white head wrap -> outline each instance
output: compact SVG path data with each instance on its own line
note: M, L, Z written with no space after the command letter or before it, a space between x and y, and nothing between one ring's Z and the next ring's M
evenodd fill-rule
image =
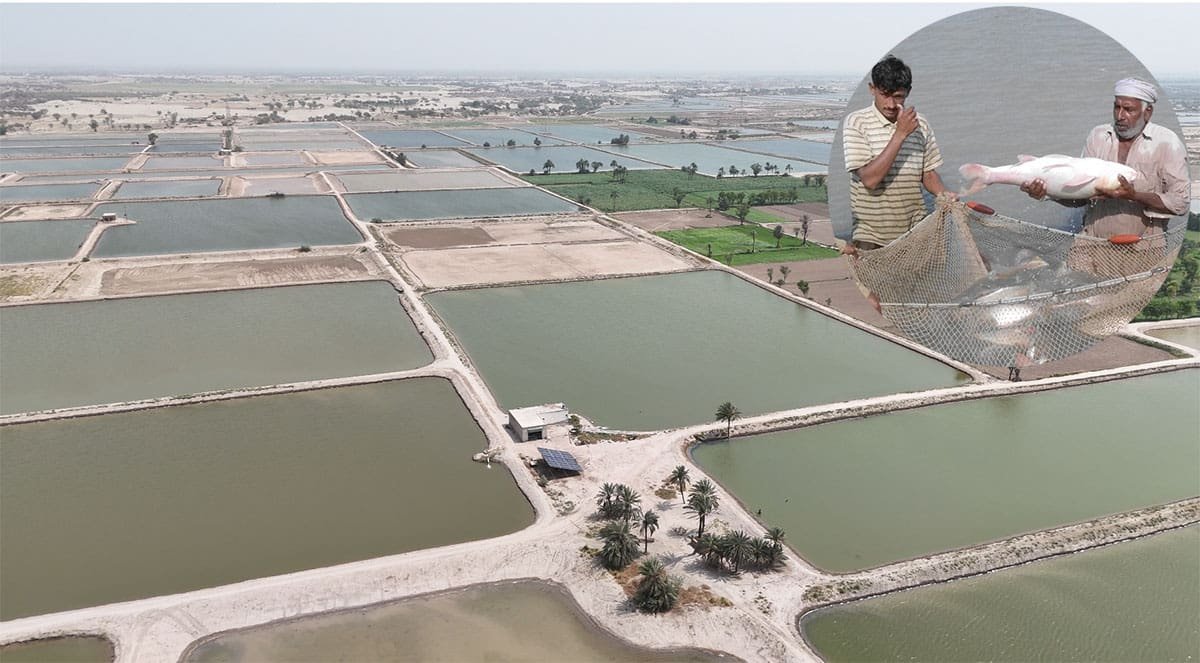
M1142 100L1151 104L1155 103L1157 99L1157 92L1155 87L1150 83L1134 78L1126 78L1117 82L1114 87L1114 96L1122 96Z

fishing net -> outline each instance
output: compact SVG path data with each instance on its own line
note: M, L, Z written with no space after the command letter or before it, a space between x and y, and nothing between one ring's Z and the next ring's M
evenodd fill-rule
M939 200L935 210L907 233L888 245L848 259L858 284L878 297L882 314L906 336L951 358L979 366L1020 367L1057 360L1078 353L1119 330L1144 307L1162 284L1182 244L1184 227L1139 237L1124 236L1110 240L1060 231L997 214L978 213L961 202Z

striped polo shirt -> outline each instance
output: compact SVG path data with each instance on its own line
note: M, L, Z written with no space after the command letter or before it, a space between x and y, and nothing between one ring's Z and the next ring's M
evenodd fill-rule
M847 115L843 137L846 169L851 172L850 198L854 229L851 239L887 245L925 217L927 213L922 194L922 176L943 164L932 130L924 117L918 114L918 127L905 139L896 158L879 186L869 191L855 172L882 152L893 135L896 125L888 121L873 105Z

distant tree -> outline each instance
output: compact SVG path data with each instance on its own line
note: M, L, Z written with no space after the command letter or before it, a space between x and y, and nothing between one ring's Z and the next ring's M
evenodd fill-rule
M807 296L810 286L810 284L805 280L801 279L796 282L796 287L803 295Z
M99 126L99 122L94 119L90 120L88 125L94 133L97 131Z
M616 211L616 201L619 196L619 194L615 189L610 192L609 196L612 202L612 211Z
M776 225L773 230L772 233L776 241L776 249L780 248L781 244L781 240L784 234L784 231L781 225Z
M785 282L791 270L787 265L781 265L779 269L780 274L783 281Z
M810 227L810 218L808 214L802 214L801 219L801 224L800 228L802 233L803 240L801 245L806 245Z
M730 402L725 402L720 405L715 414L716 420L726 422L727 426L727 437L730 436L732 421L741 418L742 414L739 409Z
M157 133L150 132L147 137L149 145L155 145L159 137Z
M726 171L724 167L720 167L717 172L716 177L719 178L723 178L725 175Z
M638 570L641 579L635 592L632 600L639 610L654 613L666 612L672 609L677 602L683 581L668 574L662 561L657 558L651 558L640 564Z
M623 568L635 559L637 555L637 537L633 532L630 522L626 520L615 520L605 525L600 531L600 537L603 542L603 546L598 556L602 564L608 569L615 570Z
M735 216L739 219L740 225L744 223L752 206L747 203L740 203L735 209Z
M679 208L681 206L682 202L687 195L687 192L677 187L671 191L671 196L674 200L676 204L676 208Z
M600 161L593 161L590 163L591 171L592 173L596 173L604 164Z
M644 553L648 553L648 543L650 538L658 528L659 520L657 513L650 511L646 511L642 513L641 522L641 529L644 541Z
M715 201L715 199L711 196L707 196L705 200L706 204L706 209L711 210Z
M694 177L698 170L698 165L694 162L692 162L688 165L687 170L689 177Z
M767 272L768 282L773 282L774 280L774 268L770 267L768 267L766 271Z
M762 164L756 162L751 164L750 168L754 177L756 177L762 172L763 168Z
M539 137L535 137L533 141L533 143L535 147L539 147L543 144Z
M681 500L685 500L685 492L690 479L689 472L686 466L678 465L668 477L668 482L675 484L678 488L681 496Z
M544 174L549 174L555 167L554 161L547 159L542 166Z
M615 159L610 162L609 167L613 169L617 168L619 164L618 163Z
M728 172L730 176L734 176L738 175L740 171L739 170L736 166L737 165L731 165L728 170Z
M516 146L517 144L515 140L516 139L508 139L507 143L506 141L506 146L511 148Z
M485 148L489 148L491 147L491 143L489 141L485 141L482 146Z
M582 158L577 161L575 165L579 174L587 174L590 169L590 162L586 158Z

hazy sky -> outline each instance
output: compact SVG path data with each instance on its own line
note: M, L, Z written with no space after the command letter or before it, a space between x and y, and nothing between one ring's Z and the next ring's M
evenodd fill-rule
M127 71L333 71L612 72L686 74L749 72L863 74L874 61L913 32L950 15L990 4L703 3L617 4L18 4L6 2L0 5L0 70L10 72L28 69L76 69ZM1115 38L1158 76L1200 75L1200 4L1128 4L1028 4L1077 18Z

